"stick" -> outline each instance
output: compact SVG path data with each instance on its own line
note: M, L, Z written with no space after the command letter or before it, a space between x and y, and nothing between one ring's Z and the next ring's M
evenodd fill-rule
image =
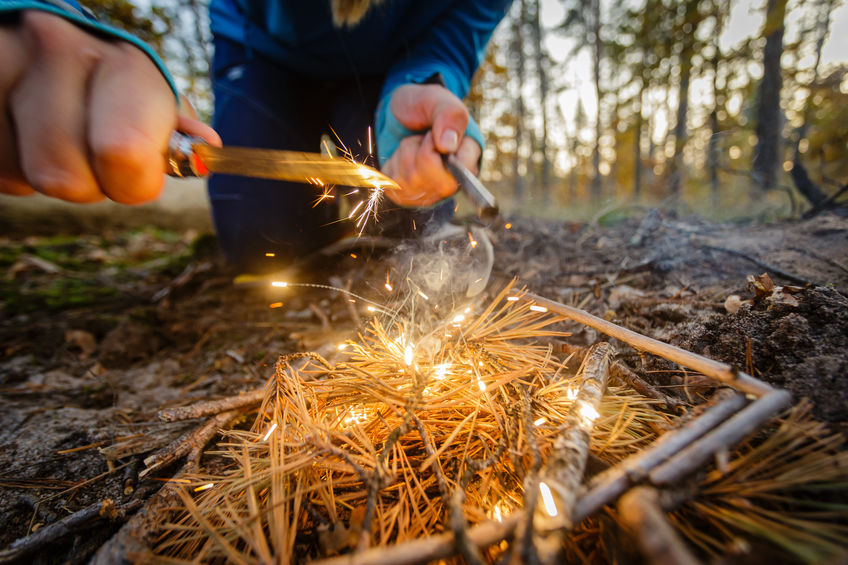
M456 554L456 547L452 533L446 533L414 540L387 547L379 547L348 555L313 562L313 565L416 565L450 557ZM525 517L525 511L517 511L504 518L503 522L489 521L482 523L468 530L468 540L479 548L486 548L512 535L516 527Z
M646 397L662 401L667 409L677 409L683 407L685 403L675 398L661 392L639 376L621 361L615 361L610 368L611 375L616 378L627 383L636 391Z
M785 271L779 268L764 262L739 250L719 246L707 245L701 245L702 248L710 250L717 251L737 256L744 259L773 274L796 284L805 285L813 285L820 286L819 284Z
M218 431L239 415L237 409L218 414L200 426L178 438L173 442L144 460L146 468L139 473L139 478L143 478L152 472L161 468L187 455L194 460L198 459L203 448L215 435Z
M736 394L728 398L724 398L697 418L686 423L683 427L667 432L657 440L647 449L628 458L609 470L594 477L590 483L588 491L581 496L576 507L574 519L575 523L579 523L605 505L616 499L634 484L641 482L651 470L721 423L744 407L746 403L744 395Z
M777 413L787 407L791 400L790 392L783 390L775 390L754 402L740 412L651 472L649 478L654 485L661 486L673 483L687 476L703 465L720 450L729 448L743 439L773 417Z
M20 560L27 556L67 535L78 532L90 524L101 519L107 519L114 521L122 519L128 511L133 511L136 503L132 503L117 509L111 499L106 498L44 527L30 535L12 542L8 548L0 552L0 564L10 563Z
M520 297L599 331L620 340L641 351L647 351L726 383L743 392L761 396L775 390L771 386L740 371L725 363L719 362L640 334L597 317L582 310L530 293L526 293Z
M550 455L541 473L541 478L551 490L556 503L556 510L552 515L550 510L535 513L540 519L535 522L536 528L541 531L570 530L573 526L573 516L589 450L589 444L596 415L606 388L609 372L609 363L612 350L608 343L602 342L592 347L585 359L581 385L576 399L565 418L553 443Z
M216 414L223 412L260 404L264 398L265 392L264 388L242 393L235 396L216 400L199 402L191 405L171 408L166 408L159 411L158 415L159 419L168 422L172 422L203 417Z
M659 494L655 489L648 487L637 487L622 496L618 504L619 517L624 524L634 531L637 542L648 563L655 565L696 565L700 563L690 552L669 523L659 503Z

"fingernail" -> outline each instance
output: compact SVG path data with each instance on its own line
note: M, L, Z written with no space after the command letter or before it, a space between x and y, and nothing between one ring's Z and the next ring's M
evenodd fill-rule
M454 152L458 149L459 141L459 137L457 131L450 129L446 129L443 133L440 140L441 150L450 153Z

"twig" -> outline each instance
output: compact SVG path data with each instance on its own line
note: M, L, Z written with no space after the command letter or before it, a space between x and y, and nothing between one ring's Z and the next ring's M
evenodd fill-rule
M556 502L557 512L536 522L536 527L542 531L561 530L570 530L573 526L573 515L589 449L590 437L602 398L604 394L609 374L609 365L612 349L608 343L602 342L592 347L586 357L579 391L577 397L561 425L550 454L541 474L542 478L551 489ZM537 516L545 516L540 511Z
M580 498L576 507L574 521L578 523L594 513L603 506L613 501L626 491L631 485L642 482L651 470L721 423L744 407L746 403L744 395L735 394L728 398L722 398L719 403L711 407L699 417L686 423L683 427L665 433L647 449L630 457L616 466L598 475L590 482L588 490ZM721 392L715 396L724 397Z
M453 533L444 533L391 546L374 548L357 553L313 562L313 565L414 565L447 558L457 553ZM517 526L525 517L525 511L517 511L504 518L503 522L489 521L482 523L468 530L468 540L479 548L488 547L511 536Z
M237 409L218 414L200 426L178 438L173 442L154 454L144 459L145 469L139 473L139 478L143 478L154 471L170 464L188 454L191 460L198 459L203 448L215 435L218 431L239 415Z
M655 489L648 487L637 487L622 496L618 504L619 517L624 524L634 531L637 542L643 554L652 565L698 565L699 561L693 556L669 523L664 512L659 503L659 494Z
M804 249L792 246L787 249L789 249L797 252L803 255L809 255L827 263L834 267L848 274L848 266L832 258L817 252L811 249Z
M685 403L661 392L639 376L621 361L616 361L611 364L610 370L611 376L625 382L642 395L653 399L662 401L667 409L672 409L676 410L685 406Z
M265 392L264 387L252 391L239 393L238 395L222 399L201 402L186 406L161 409L158 414L159 419L168 422L172 422L203 417L223 412L260 404L264 398Z
M822 286L819 284L783 270L770 264L764 262L739 250L717 246L702 244L702 248L734 255L744 259L773 274L796 284L805 285L813 285Z
M460 554L468 565L483 565L484 561L479 549L473 544L469 538L467 522L463 513L463 505L465 497L465 493L461 488L457 488L453 492L450 498L449 503L450 523L454 538Z
M778 389L760 398L709 433L680 452L650 473L649 479L654 485L661 486L671 484L687 476L702 466L717 453L734 445L756 430L780 411L787 407L792 399L789 392Z
M825 210L838 206L835 201L848 190L848 184L845 184L831 196L825 200L816 204L809 210L802 215L801 218L806 220L811 218Z
M679 364L698 371L708 376L728 384L741 391L759 396L766 394L774 390L771 386L734 368L728 364L713 360L646 336L599 318L582 310L526 292L521 298L534 303L624 342L640 351L647 351Z
M108 519L114 522L123 519L127 513L135 510L139 503L135 501L122 507L117 508L112 500L108 498L84 508L56 522L49 524L30 535L12 542L8 548L0 552L0 564L11 563L19 560L29 555L67 535L76 533L93 522L102 519Z

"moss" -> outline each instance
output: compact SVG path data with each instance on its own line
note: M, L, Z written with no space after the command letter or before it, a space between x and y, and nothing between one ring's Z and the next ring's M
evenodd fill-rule
M10 315L15 315L43 310L56 311L95 304L105 299L113 298L119 294L118 290L94 280L81 278L64 277L52 279L43 286L29 287L18 282L5 280L0 281L0 296L2 296L5 311Z

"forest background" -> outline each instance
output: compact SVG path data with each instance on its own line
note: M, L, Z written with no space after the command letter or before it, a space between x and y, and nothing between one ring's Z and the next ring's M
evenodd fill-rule
M508 17L498 27L467 99L487 135L483 180L495 191L507 210L521 214L578 219L619 215L648 206L662 206L715 219L788 217L838 201L846 190L848 178L848 8L838 0L515 0ZM211 98L208 70L212 51L205 0L94 0L86 3L97 15L139 35L162 54L182 89L206 119L210 118Z

